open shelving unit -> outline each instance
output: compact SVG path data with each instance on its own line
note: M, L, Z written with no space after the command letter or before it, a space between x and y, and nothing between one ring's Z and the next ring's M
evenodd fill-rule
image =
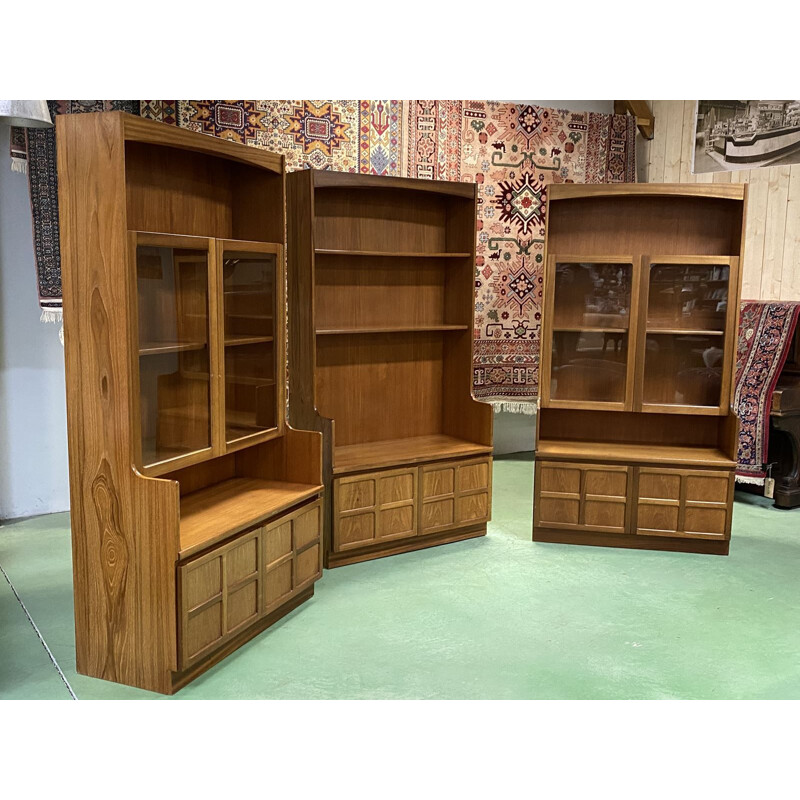
M79 673L170 694L311 596L321 571L322 435L293 428L286 424L285 201L283 157L118 112L63 116L57 123L66 353L77 660Z
M330 567L484 534L490 511L492 410L471 398L471 362L473 331L476 197L474 185L307 170L287 175L289 220L290 376L291 417L296 425L324 432L324 481L326 488L325 565Z
M609 186L555 185L549 192L540 397L534 487L534 540L728 554L739 427L732 405L746 188L738 185L621 185Z

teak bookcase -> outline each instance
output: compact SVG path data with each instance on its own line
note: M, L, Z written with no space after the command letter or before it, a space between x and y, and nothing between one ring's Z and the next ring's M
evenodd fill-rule
M541 541L728 554L738 440L738 420L731 409L737 336L746 185L711 184L587 186L563 184L549 188L540 399L534 485L534 541Z
M322 436L317 432L294 430L285 423L285 371L284 163L281 156L114 112L60 116L57 131L77 661L80 673L164 693L171 693L311 596L321 571Z
M290 338L290 415L294 424L324 432L323 468L326 491L324 565L331 567L486 534L491 498L492 408L471 398L476 214L475 185L308 170L288 175Z

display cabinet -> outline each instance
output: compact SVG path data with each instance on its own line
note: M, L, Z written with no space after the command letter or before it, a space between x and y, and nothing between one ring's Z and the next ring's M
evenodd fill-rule
M736 344L746 187L737 185L636 185L588 186L561 184L550 188L546 245L540 403L535 471L534 540L728 553L737 447L737 420L731 407Z
M80 673L170 694L309 597L321 572L322 437L318 432L297 430L286 424L284 171L281 156L116 112L58 117L58 156L77 662Z
M475 185L308 170L288 175L289 285L290 309L290 416L296 425L324 432L325 565L331 567L485 534L491 508L492 408L471 397L476 215Z

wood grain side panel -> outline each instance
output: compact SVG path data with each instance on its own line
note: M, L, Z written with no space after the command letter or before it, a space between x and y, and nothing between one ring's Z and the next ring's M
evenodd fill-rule
M178 488L176 483L137 477L132 469L134 428L132 312L127 256L124 149L119 116L91 115L65 115L57 121L60 220L64 301L65 347L75 601L77 667L81 673L165 693L171 686L169 670L177 665L174 564L177 551Z

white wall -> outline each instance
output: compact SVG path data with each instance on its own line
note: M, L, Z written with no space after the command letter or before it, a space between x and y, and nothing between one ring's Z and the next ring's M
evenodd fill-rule
M0 122L0 520L66 510L69 506L64 367L64 353L58 335L60 325L40 323L32 240L31 216L26 175L11 172L9 154L9 127Z
M26 176L10 171L8 127L0 123L0 520L65 510L69 507L63 349L58 338L58 326L39 322L29 203ZM495 417L495 452L499 454L533 450L536 417L499 413ZM613 111L613 101L569 100L524 100L540 106L609 113Z
M536 416L495 412L494 421L494 453L498 455L517 452L528 452L533 450L535 445L535 432ZM511 102L522 102L552 108L560 108L572 111L585 111L599 113L613 113L613 100L525 100Z

